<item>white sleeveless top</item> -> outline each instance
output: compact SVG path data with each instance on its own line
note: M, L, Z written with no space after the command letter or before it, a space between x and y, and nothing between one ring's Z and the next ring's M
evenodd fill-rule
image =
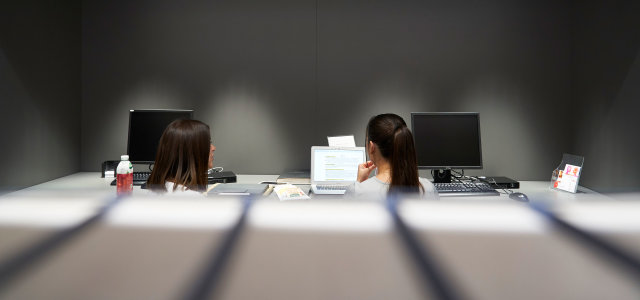
M205 196L205 193L188 189L188 188L182 185L178 184L174 192L174 187L175 183L170 181L166 181L165 184L166 190L167 190L166 194L168 195L185 196L198 196L202 197Z

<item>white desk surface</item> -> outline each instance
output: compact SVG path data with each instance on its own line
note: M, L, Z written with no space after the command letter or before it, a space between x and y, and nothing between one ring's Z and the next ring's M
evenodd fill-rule
M314 201L257 201L249 211L245 228L236 244L213 296L220 299L258 298L273 299L417 299L432 298L428 282L417 269L383 204L363 201L349 201L317 196ZM438 201L404 201L397 211L437 262L458 293L471 299L536 299L551 298L574 299L640 299L640 286L633 274L597 251L554 226L524 203L500 195L492 197L443 197ZM179 299L193 282L224 235L239 218L241 199L192 200L148 197L150 193L135 186L133 196L118 204L101 220L44 258L0 290L0 298L50 299ZM110 186L111 178L102 179L96 171L73 174L0 197L0 263L62 228L66 228L92 215L96 209L115 196L115 186ZM577 226L607 239L640 258L640 200L637 195L604 195L582 188L580 193L574 194L548 189L548 182L524 181L518 191L527 194L533 202L546 203L560 216ZM238 183L255 183L275 180L278 175L238 175Z
M66 176L47 182L23 189L19 191L7 194L5 196L11 196L31 194L36 194L44 192L50 195L60 194L69 196L69 192L108 196L109 195L115 195L115 186L109 185L114 178L100 178L100 172L81 172ZM583 200L587 201L594 199L594 195L604 196L584 187L579 187L579 191L576 194L549 189L549 182L543 181L520 181L520 189L514 189L513 191L525 193L535 200L536 197L548 199L554 201L566 202ZM249 175L239 174L237 177L237 184L253 184L265 181L275 181L279 175ZM478 201L478 197L441 197L441 200L456 201ZM502 195L494 197L481 197L484 201L489 199L511 201L504 193ZM143 190L138 186L134 186L134 195L142 195L148 192Z

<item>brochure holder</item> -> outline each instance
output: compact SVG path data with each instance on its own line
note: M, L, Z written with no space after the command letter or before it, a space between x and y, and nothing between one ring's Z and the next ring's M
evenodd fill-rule
M565 153L559 166L552 173L550 188L569 192L576 193L584 162L584 157Z

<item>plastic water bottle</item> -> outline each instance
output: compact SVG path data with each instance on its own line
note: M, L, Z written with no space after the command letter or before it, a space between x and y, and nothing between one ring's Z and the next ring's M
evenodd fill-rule
M128 155L121 155L121 160L117 167L116 171L117 175L117 192L118 196L125 195L131 195L133 191L133 167L130 161Z

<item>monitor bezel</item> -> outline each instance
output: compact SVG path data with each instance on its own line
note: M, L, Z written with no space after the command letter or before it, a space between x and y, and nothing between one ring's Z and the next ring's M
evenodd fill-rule
M129 112L128 137L127 135L127 154L130 155L130 150L131 128L131 118L133 113L140 112L144 113L145 112L189 112L189 119L193 119L194 110L188 109L130 109ZM155 164L155 159L151 161L130 160L131 163L140 164Z
M414 125L415 116L427 116L431 115L435 116L450 115L458 116L462 115L467 116L476 116L477 122L478 133L479 159L479 165L469 166L449 166L445 165L439 166L421 166L418 162L416 156L416 161L418 164L418 169L429 169L433 170L440 169L483 169L482 143L482 139L480 123L480 116L479 112L411 112L411 128L414 138L414 144L416 139L415 130L415 123ZM418 150L416 148L416 153Z

